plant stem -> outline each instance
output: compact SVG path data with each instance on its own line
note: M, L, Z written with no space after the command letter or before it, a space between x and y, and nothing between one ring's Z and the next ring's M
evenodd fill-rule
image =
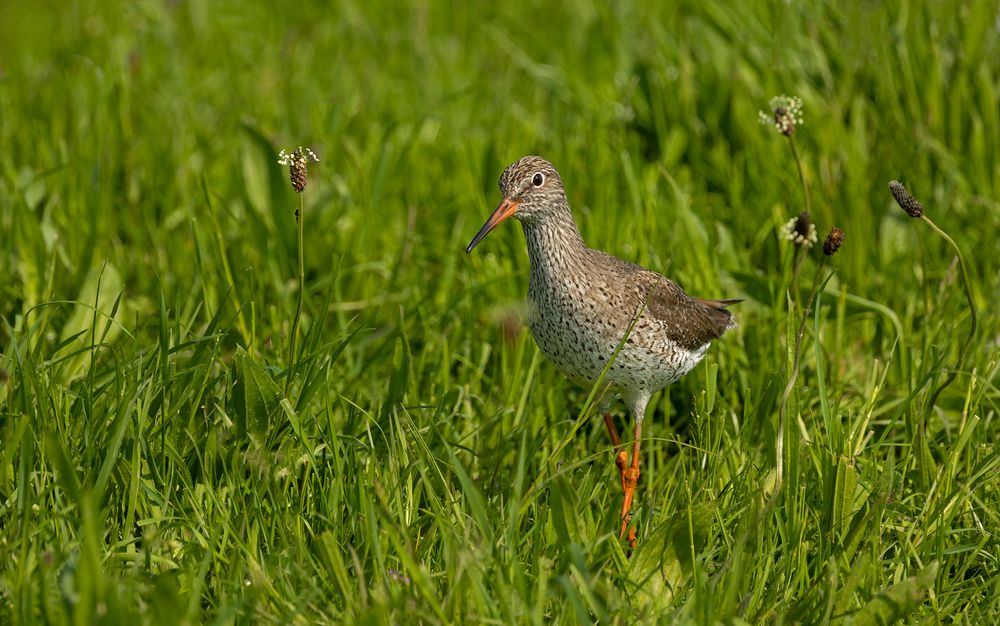
M798 280L806 258L808 257L807 249L802 246L795 246L794 250L793 269L793 273L790 284L792 295L797 308L799 305L799 295Z
M796 165L803 191L803 195L805 204L805 211L811 214L811 201L807 182L802 164L795 145L794 136L789 135L788 138L789 143Z
M288 397L295 371L295 361L296 353L295 348L298 329L302 309L304 290L304 225L304 201L302 193L299 193L299 208L296 213L297 231L298 282L297 302L290 333L289 344L288 367L285 386L285 396Z
M957 361L954 368L944 381L935 388L925 411L925 420L936 403L937 399L941 392L953 382L964 363L968 355L977 330L977 316L966 265L960 249L951 237L934 223L927 215L923 213L920 217L928 226L949 243L957 255L961 271L963 285L970 313L970 323L969 333L962 347Z

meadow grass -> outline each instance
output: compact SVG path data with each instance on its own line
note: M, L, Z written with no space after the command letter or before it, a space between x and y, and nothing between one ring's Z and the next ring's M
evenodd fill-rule
M995 2L779 3L680 2L656 9L653 3L339 3L105 2L85 1L7 9L0 23L0 587L0 623L613 623L788 624L993 623L1000 620L1000 455L997 450L1000 277L1000 33ZM587 243L665 273L699 296L745 298L734 310L741 325L714 345L702 365L651 402L635 511L640 543L630 558L617 535L621 491L602 419L586 406L592 390L573 386L546 362L522 324L529 266L520 229L505 224L468 257L463 248L500 198L495 183L505 165L532 152L557 165ZM793 282L794 247L778 231L806 205L787 140L756 118L779 93L802 97L805 119L794 135L821 240L834 225L847 232L845 246L817 274L823 252L813 247ZM317 152L303 200L304 293L293 377L286 376L298 291L297 198L277 153L303 144ZM955 251L931 229L896 207L886 185L900 179L965 254L979 325L966 357L962 346L971 320Z

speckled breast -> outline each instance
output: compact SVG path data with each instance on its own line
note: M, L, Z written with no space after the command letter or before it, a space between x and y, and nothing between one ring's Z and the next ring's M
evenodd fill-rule
M616 310L614 306L589 290L580 288L554 289L549 285L535 285L528 290L531 309L529 319L531 330L540 349L566 376L585 384L595 382L624 336L635 311ZM707 350L707 344L694 351L682 348L666 337L657 320L642 315L615 359L608 374L609 381L620 387L655 391L676 381L696 366Z

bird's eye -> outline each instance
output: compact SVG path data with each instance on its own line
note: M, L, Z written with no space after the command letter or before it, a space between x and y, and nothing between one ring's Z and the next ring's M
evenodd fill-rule
M545 175L540 172L533 175L532 184L537 187L539 187L543 184L545 180Z

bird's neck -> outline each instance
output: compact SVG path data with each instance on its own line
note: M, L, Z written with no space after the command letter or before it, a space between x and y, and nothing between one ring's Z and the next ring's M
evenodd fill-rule
M554 275L564 274L574 266L579 266L587 248L568 207L547 214L543 219L521 222L525 234L531 267L532 282L541 279L550 278Z

